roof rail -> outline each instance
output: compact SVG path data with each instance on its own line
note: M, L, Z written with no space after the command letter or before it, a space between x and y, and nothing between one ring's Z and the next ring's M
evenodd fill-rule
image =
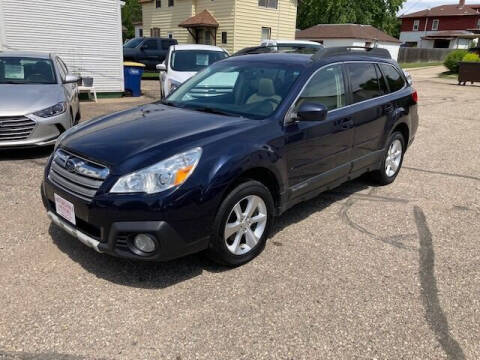
M391 55L389 51L385 49L381 48L375 48L363 47L352 46L348 47L330 47L322 49L316 52L312 57L312 61L317 61L325 58L344 55L363 55L382 58L391 59Z

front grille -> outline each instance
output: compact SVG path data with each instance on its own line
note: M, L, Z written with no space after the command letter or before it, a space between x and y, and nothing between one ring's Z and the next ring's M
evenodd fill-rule
M28 138L32 132L36 124L35 121L23 116L17 117L0 117L0 141L11 141L24 140Z
M57 150L52 161L48 176L48 179L54 184L65 191L90 203L98 190L103 183L109 172L108 168L83 159L75 155L70 154L63 150Z
M119 250L122 251L129 251L129 235L126 233L120 233L117 235L115 247Z

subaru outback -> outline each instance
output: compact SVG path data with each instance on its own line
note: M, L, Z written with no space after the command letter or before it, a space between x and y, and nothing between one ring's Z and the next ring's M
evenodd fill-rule
M164 261L204 250L216 261L232 266L241 265L251 260L263 250L274 219L296 204L368 172L382 185L391 184L399 173L406 150L414 139L418 127L417 94L385 49L326 48L313 55L295 54L264 54L237 56L216 63L191 78L161 102L140 106L78 125L63 134L47 164L41 190L44 204L52 221L79 240L99 252L131 259Z

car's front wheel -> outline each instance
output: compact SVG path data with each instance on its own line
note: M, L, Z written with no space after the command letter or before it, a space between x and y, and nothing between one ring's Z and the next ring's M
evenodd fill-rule
M248 262L258 255L264 248L273 219L273 214L274 204L271 193L264 185L257 181L249 180L236 187L225 199L222 203L218 211L215 222L215 232L212 237L208 253L211 258L215 261L230 266L238 266Z

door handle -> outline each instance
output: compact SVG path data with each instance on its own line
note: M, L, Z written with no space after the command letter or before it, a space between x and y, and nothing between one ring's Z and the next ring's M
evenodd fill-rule
M354 122L352 118L346 118L341 121L341 125L342 129L350 129L354 127Z
M384 111L388 113L392 112L394 109L394 108L393 104L388 104L384 106Z

